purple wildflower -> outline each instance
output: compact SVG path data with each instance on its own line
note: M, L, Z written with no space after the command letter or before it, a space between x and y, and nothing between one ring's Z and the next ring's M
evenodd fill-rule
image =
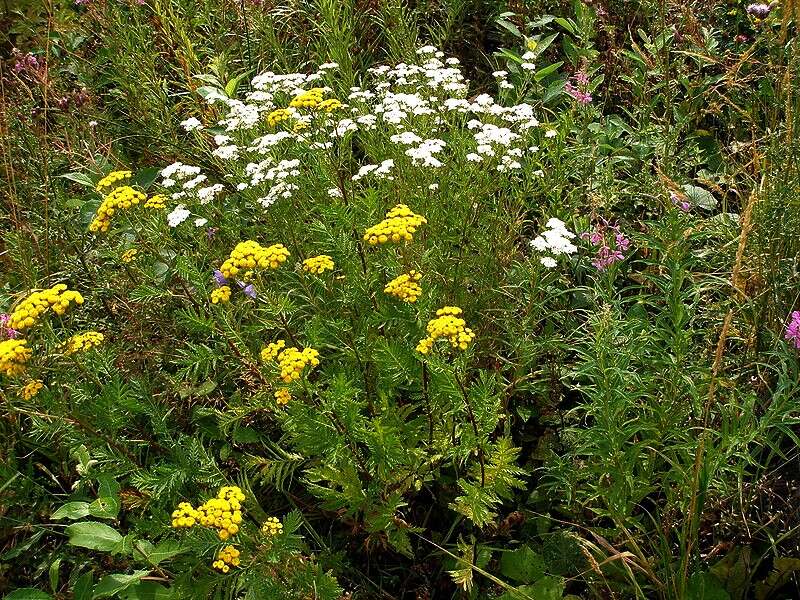
M763 19L767 17L770 13L772 9L772 4L758 3L754 3L746 6L746 12L752 16L757 19Z
M219 229L218 227L208 227L206 231L206 236L209 241L213 240L215 237Z
M603 270L615 263L624 259L623 251L627 251L630 246L630 241L621 230L621 227L617 224L612 224L604 219L595 225L594 230L585 232L581 234L581 238L591 241L592 245L598 247L596 258L592 262L593 266L599 270Z
M673 204L679 208L684 212L689 212L691 208L691 205L688 201L685 196L676 192L672 191L670 193L670 198Z
M218 286L227 285L228 281L225 277L220 270L215 270L213 275L216 282Z
M586 105L592 102L592 97L588 90L589 82L589 77L587 73L583 68L574 74L570 79L566 81L564 89L566 93L576 100L579 104Z
M800 349L800 311L793 311L789 322L786 328L785 335L785 340L792 342L796 349Z
M257 299L257 294L253 285L254 284L246 284L245 282L237 280L237 283L242 290L244 294L253 299Z
M3 312L0 316L0 339L4 338L9 339L14 339L20 334L17 331L7 326L10 320L10 315Z

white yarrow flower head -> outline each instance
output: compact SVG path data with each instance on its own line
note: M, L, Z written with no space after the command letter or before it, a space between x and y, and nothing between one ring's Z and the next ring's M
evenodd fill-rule
M540 257L539 261L544 266L548 268L552 268L556 266L556 261L555 257L562 255L570 255L577 252L577 247L570 241L576 237L575 233L568 230L564 222L556 218L549 218L546 224L546 228L540 235L533 239L530 243L533 249L547 255Z
M203 124L196 118L192 117L185 120L179 124L188 132L196 130L203 129Z
M557 261L553 258L549 256L545 256L540 258L540 263L547 268L553 268L557 266Z
M208 220L204 218L198 218L194 220L194 223L195 227L201 227L207 224Z
M183 204L179 204L174 208L172 212L167 215L168 225L173 228L176 227L185 221L191 214L189 210L187 210Z

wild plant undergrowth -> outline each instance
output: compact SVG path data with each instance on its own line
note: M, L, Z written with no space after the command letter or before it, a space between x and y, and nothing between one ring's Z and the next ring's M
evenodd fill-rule
M691 13L679 7L645 2L629 15L620 3L517 6L318 2L312 7L153 1L48 5L43 51L14 50L4 78L4 175L7 184L0 328L0 387L5 409L0 515L0 589L10 598L766 598L790 595L800 563L795 533L800 327L798 296L800 194L794 5L732 9L726 4ZM41 44L34 9L11 34Z

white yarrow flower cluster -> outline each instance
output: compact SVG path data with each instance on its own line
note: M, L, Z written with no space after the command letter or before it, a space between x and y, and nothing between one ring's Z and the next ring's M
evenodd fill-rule
M541 253L545 253L550 255L540 257L540 263L547 268L554 268L557 264L555 257L563 255L571 255L577 252L577 247L570 241L577 236L567 229L564 222L556 218L550 218L546 224L546 229L538 236L531 241L531 246Z

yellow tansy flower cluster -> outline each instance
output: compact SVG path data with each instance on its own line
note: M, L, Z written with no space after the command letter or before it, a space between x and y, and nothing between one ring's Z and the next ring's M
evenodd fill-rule
M398 204L386 214L386 218L382 221L366 230L363 240L372 245L381 244L389 242L411 241L416 230L421 225L427 223L426 219L410 210L408 206L404 204Z
M274 394L275 399L278 405L284 405L288 404L292 397L290 392L286 389L277 389Z
M41 380L33 380L28 383L22 388L21 393L24 400L29 400L38 394L38 392L45 386Z
M122 253L121 257L121 261L127 264L132 262L135 258L139 251L135 248L130 249L126 250Z
M283 121L287 120L293 117L293 112L287 109L283 108L279 108L267 114L266 118L268 125L274 127L279 123Z
M328 113L332 112L343 107L343 104L339 100L331 98L323 101L318 104L317 109Z
M94 219L89 226L90 232L105 232L109 229L112 217L116 211L129 208L138 204L145 199L145 195L129 186L122 186L114 189L106 196L99 207Z
M264 362L268 362L274 359L285 347L285 340L279 340L276 342L271 343L261 350L261 357Z
M210 296L212 304L226 303L230 300L231 292L231 288L226 285L218 287L212 291Z
M212 567L226 574L230 570L230 566L238 566L240 563L240 551L230 544L220 550L217 556L217 560L212 563Z
M32 352L27 346L27 340L21 339L7 339L0 342L0 372L10 377L16 376L22 373L26 362L31 356Z
M145 201L144 207L149 209L158 210L166 208L167 199L165 195L161 194L157 194L150 197Z
M421 273L412 269L409 273L403 274L390 281L385 287L384 291L385 293L396 297L406 302L411 303L415 303L423 291L418 282L421 278Z
M272 516L267 518L263 525L261 529L263 534L270 536L274 536L280 534L283 530L283 525L276 517Z
M220 270L225 278L232 278L243 269L252 269L258 267L263 269L268 268L275 269L288 259L290 254L283 244L275 244L266 248L254 241L248 240L238 244L231 253L229 258L221 265Z
M242 522L242 503L245 499L245 495L239 487L233 486L225 486L220 489L216 498L210 499L195 509L190 503L182 502L172 514L172 528L190 528L196 524L217 529L218 537L223 541L239 532L239 526Z
M474 339L475 335L471 329L467 327L464 319L460 317L463 311L457 307L446 306L436 312L437 317L430 320L427 326L428 336L418 343L416 350L423 354L427 354L437 339L444 338L450 342L453 348L465 350Z
M334 270L334 263L332 259L329 255L322 255L313 257L303 260L303 270L316 274L322 274L325 270Z
M48 289L32 293L17 306L9 317L8 327L17 330L23 330L35 324L39 317L51 309L58 315L63 315L71 303L83 304L84 300L79 292L68 290L66 284L57 284Z
M195 525L198 521L199 517L199 513L194 509L190 503L186 502L181 502L176 509L171 515L171 524L173 528L189 528Z
M290 103L289 106L293 108L314 108L321 104L323 100L324 90L321 88L314 88L302 92L294 97Z
M104 340L104 336L102 333L95 331L87 331L87 332L73 335L66 343L64 346L64 354L69 355L80 351L84 351L99 346Z
M131 178L132 172L128 170L121 170L117 171L112 171L98 182L96 186L96 191L102 191L108 188L115 187L120 182Z
M301 350L295 347L289 347L280 353L277 358L278 363L281 373L281 378L286 384L299 379L304 368L310 365L312 368L319 365L319 354L316 350L309 348Z

